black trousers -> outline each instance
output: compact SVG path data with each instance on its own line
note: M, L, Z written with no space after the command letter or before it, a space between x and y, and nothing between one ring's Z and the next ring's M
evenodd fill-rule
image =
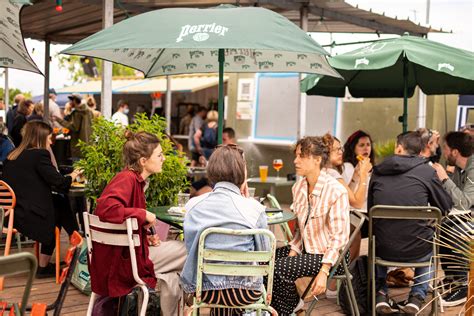
M53 201L55 216L55 226L59 228L64 228L69 236L79 229L76 219L71 209L69 198L63 194L53 193ZM52 242L47 244L43 243L40 250L41 254L51 256L55 248L55 239L52 235Z
M323 254L312 254L304 253L300 255L289 257L290 246L285 246L287 247L278 248L276 252L273 291L271 306L277 311L279 316L287 315L291 315L298 304L300 299L295 283L298 278L316 276L319 272L322 265ZM338 268L336 272L339 275L345 273L342 264ZM346 262L349 262L349 251L346 256Z

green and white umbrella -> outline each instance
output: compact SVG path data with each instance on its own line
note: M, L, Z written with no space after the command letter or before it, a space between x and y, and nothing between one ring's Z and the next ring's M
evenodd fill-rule
M30 57L26 48L22 35L20 25L20 11L24 4L30 4L29 1L11 0L0 0L0 67L7 68L13 68L37 73L41 74L41 72Z
M344 97L346 86L353 97L375 98L380 97L404 97L403 131L407 131L407 98L413 96L417 84L426 95L441 94L474 94L474 53L464 50L455 48L423 38L405 35L397 38L382 40L356 50L330 58L329 63L343 76L344 80L323 76L307 76L301 83L301 90L310 95L316 95Z
M258 72L296 72L321 74L326 76L341 77L326 61L327 52L303 31L286 18L272 11L258 7L237 7L229 5L222 5L218 7L208 9L180 8L163 9L145 13L123 21L97 33L73 45L61 53L95 57L121 64L140 70L148 77L174 74L219 72L219 142L221 142L223 123L223 72Z

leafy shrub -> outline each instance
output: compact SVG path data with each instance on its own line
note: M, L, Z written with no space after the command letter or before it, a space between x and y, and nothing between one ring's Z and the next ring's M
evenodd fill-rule
M381 163L385 158L394 154L395 146L395 140L388 140L390 141L382 142L378 142L374 144L374 150L376 158L376 163Z
M89 143L80 142L79 144L84 158L76 163L75 167L83 169L87 180L86 189L86 196L95 203L105 187L114 176L123 169L122 156L122 149L126 140L123 126L118 126L102 117L94 120L92 137ZM163 118L156 115L149 119L143 114L136 114L134 123L128 126L128 129L134 132L145 131L156 135L160 140L166 159L161 173L150 176L148 189L145 191L147 206L151 207L163 205L174 205L177 200L177 194L188 186L186 176L187 170L186 166L187 160L183 154L174 150L171 142L165 135L166 122Z

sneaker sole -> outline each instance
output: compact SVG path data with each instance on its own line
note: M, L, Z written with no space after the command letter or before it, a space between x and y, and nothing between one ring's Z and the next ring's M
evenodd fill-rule
M442 302L443 306L450 307L458 306L458 305L462 304L467 301L467 300L466 296L465 298L459 300L453 301L446 301L442 300Z
M379 314L391 314L395 312L392 309L388 303L378 303L380 304L376 305L376 312Z
M401 306L400 308L401 310L406 313L411 314L415 314L419 312L419 307L413 304L408 304L404 306Z

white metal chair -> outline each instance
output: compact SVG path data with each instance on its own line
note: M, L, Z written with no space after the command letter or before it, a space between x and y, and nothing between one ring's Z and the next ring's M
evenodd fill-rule
M256 310L258 316L260 316L262 310L268 310L272 315L276 316L277 312L270 306L272 294L274 265L276 242L274 235L271 231L264 229L235 230L223 228L208 228L200 234L197 274L196 283L196 291L193 304L187 315L197 315L200 308L236 308L241 309ZM267 275L267 286L262 289L262 296L256 303L243 306L229 306L217 304L209 304L202 301L202 282L204 274L213 275L262 277ZM244 252L240 251L220 250L205 248L205 238L212 234L220 234L241 236L248 235L263 235L270 239L270 249L267 251L250 251ZM243 263L260 263L256 265L242 264Z
M149 297L148 289L146 283L139 277L138 272L136 258L135 247L140 246L140 239L138 234L134 234L133 232L138 230L138 223L136 218L129 218L124 222L120 224L113 224L100 221L98 217L89 213L83 212L85 233L88 250L89 260L91 260L93 246L92 242L95 242L108 245L120 247L129 247L133 277L136 282L138 287L143 291L143 301L139 313L140 316L145 316ZM92 314L94 303L97 298L97 294L92 291L87 313L88 316Z

